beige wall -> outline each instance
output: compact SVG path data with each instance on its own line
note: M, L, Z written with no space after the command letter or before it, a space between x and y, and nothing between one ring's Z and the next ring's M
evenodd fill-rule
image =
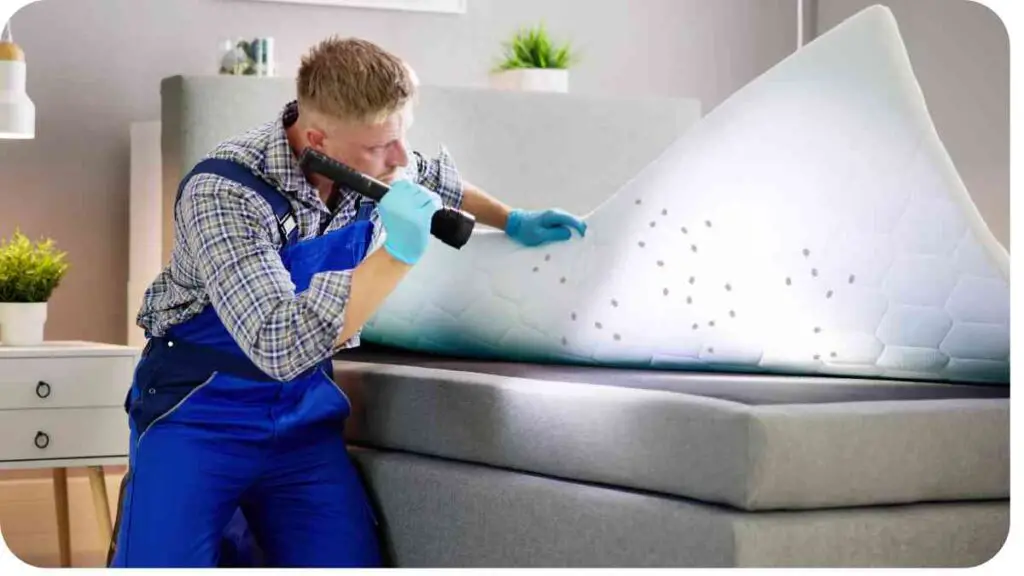
M1009 43L1007 31L998 16L985 5L969 0L817 0L818 32L826 31L861 9L881 2L891 9L897 21L916 75L920 83L938 132L982 215L999 241L1008 249L1010 240L1009 147Z
M797 0L469 0L469 13L459 16L225 0L43 0L22 9L13 18L14 37L25 50L29 66L29 90L38 110L37 140L26 142L0 141L0 235L8 236L16 225L32 236L48 235L69 251L73 268L53 299L46 336L51 339L84 339L124 343L128 246L129 123L159 118L159 80L165 76L213 72L220 39L264 35L275 37L281 74L292 75L306 47L330 34L359 35L378 42L410 59L425 84L481 86L506 36L518 26L544 20L555 34L574 40L586 58L572 74L572 91L596 94L698 96L705 111L786 55L795 47Z

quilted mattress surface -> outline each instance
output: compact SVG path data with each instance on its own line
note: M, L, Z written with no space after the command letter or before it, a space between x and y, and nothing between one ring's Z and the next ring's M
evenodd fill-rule
M1009 495L1009 387L807 376L746 375L546 365L439 358L366 346L337 355L333 376L355 406L346 433L351 443L481 464L583 482L643 490L749 510L805 509L936 501L1000 499Z
M365 328L363 340L409 349L497 359L607 366L816 374L1009 384L1009 257L982 221L935 130L891 11L878 6L863 11L803 47L727 99L587 217L586 237L542 248L522 248L497 231L481 230L459 251L436 242Z

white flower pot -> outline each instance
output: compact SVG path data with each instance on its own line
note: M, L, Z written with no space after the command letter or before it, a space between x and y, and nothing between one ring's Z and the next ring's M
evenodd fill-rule
M564 93L568 92L568 69L515 69L493 73L490 77L490 86L495 89L517 91L552 92Z
M39 303L0 303L0 345L7 346L30 346L42 344L44 340L44 328L47 318L47 302Z

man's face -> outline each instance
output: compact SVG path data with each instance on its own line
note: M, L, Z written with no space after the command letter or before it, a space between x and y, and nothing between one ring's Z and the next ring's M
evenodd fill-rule
M332 123L331 127L324 131L321 145L323 153L365 174L387 183L402 175L404 167L408 165L409 157L406 145L406 132L412 121L412 107L410 103L404 110L392 114L379 123L347 121L340 121Z

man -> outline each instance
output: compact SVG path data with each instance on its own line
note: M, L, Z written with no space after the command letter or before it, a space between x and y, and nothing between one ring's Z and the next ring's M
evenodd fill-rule
M297 100L287 105L278 118L221 144L183 180L174 211L175 247L169 264L149 288L137 320L150 338L126 402L131 430L130 467L123 486L112 566L216 566L225 529L241 509L270 566L373 566L381 564L371 508L346 451L340 428L352 407L331 378L331 357L340 350L358 345L360 329L427 250L432 214L444 205L471 212L480 223L504 229L513 240L531 247L585 233L584 223L562 211L515 211L463 180L445 152L430 161L404 146L416 89L410 71L401 60L367 41L333 38L316 45L302 61L297 80ZM379 206L300 169L296 157L309 147L392 185Z

